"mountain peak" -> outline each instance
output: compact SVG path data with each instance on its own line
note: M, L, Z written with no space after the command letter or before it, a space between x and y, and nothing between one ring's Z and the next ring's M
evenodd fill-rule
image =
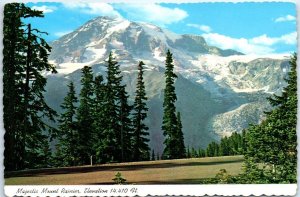
M103 24L104 23L116 23L120 22L129 21L125 19L117 16L100 16L98 17L97 17L86 22L86 24L93 23Z
M143 22L132 22L120 17L115 17L101 16L90 20L73 32L62 37L58 40L52 43L52 51L49 58L58 68L62 68L72 64L73 69L66 69L65 72L73 71L85 65L92 65L102 63L112 50L118 61L124 66L129 65L140 60L144 60L150 62L155 65L162 65L164 61L164 56L168 48L174 55L174 59L177 59L176 67L194 67L192 63L186 61L186 59L197 60L199 55L208 54L213 54L221 56L241 55L241 53L231 50L224 50L208 45L203 37L199 35L180 35L152 24Z
M116 16L101 16L97 17L91 20L109 20L107 21L111 20L109 21L118 20L124 19L123 18Z

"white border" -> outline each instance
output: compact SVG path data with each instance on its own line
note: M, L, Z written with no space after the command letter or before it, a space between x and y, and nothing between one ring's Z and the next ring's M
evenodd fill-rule
M271 195L300 196L300 188L295 184L266 184L262 185L256 184L240 184L232 185L228 184L220 185L121 185L97 185L99 186L91 185L75 185L69 186L65 185L53 186L4 186L3 159L3 152L0 155L0 160L2 161L2 165L0 165L0 177L1 175L0 184L2 189L0 189L0 196L5 196L4 192L9 196L34 196L38 195L41 196L45 195L50 196L73 196L77 194L73 193L61 193L63 187L68 190L78 189L82 192L79 196L138 196L157 195L161 196L170 195L199 196L210 195L208 196L217 195L227 196L238 195L249 196L251 195L258 196L262 195L271 196ZM296 4L297 22L297 31L299 36L300 28L299 24L300 18L300 0L281 0L277 1L269 0L142 0L84 0L87 1L91 1L115 3L123 2L130 3L151 3L156 3L160 2L171 3L191 3L214 2L232 2L236 3L241 2L291 2ZM3 56L2 52L3 48L2 40L3 36L3 12L4 4L12 2L57 2L72 1L74 2L85 1L83 0L9 0L0 0L0 40L1 38L0 47L0 59L1 71L2 69L2 62ZM21 188L29 190L34 189L42 191L43 188L47 188L50 190L58 189L60 193L50 194L28 194L16 193ZM88 193L84 193L84 189L88 187L95 190L99 189L111 191L111 189L128 189L129 192L123 193L100 193L94 194ZM0 150L4 151L4 143L3 108L1 107L0 110L0 133L3 135L0 138ZM0 98L2 98L3 87L2 84L3 74L0 70ZM298 90L300 90L299 81L300 83L300 69L299 65L297 69L298 77ZM298 144L300 144L299 134L300 132L300 124L297 124L297 128ZM300 65L299 43L298 46L298 59L297 64ZM299 156L300 149L298 145L298 164L299 164ZM136 191L131 188L136 188L137 194L129 191ZM300 177L298 172L298 178L297 176L298 184L300 181ZM0 99L0 105L3 106L2 99ZM299 116L300 110L298 106L298 118ZM300 172L300 165L299 165L297 171ZM300 101L300 95L298 91L298 98ZM298 35L298 44L300 39Z
M96 185L91 185L55 186L57 185L49 186L6 186L4 187L6 195L10 197L17 195L20 196L27 196L46 195L51 197L62 196L72 196L76 195L81 196L93 196L91 195L100 196L146 196L150 194L153 196L156 195L160 196L171 195L179 195L202 196L207 195L211 196L216 195L228 196L233 195L241 195L248 196L252 195L256 196L265 195L269 196L274 194L278 195L282 195L295 196L296 192L297 184L274 184L258 185L260 184L252 185L254 184L232 185L224 184L222 185L102 185L94 186ZM103 193L94 193L84 192L86 188L90 188L91 190L100 191L100 189ZM47 190L55 191L55 193L41 193L42 189ZM81 192L65 193L61 191L64 189L64 191L71 190L75 190ZM30 191L33 193L22 193L21 190L26 191ZM108 192L103 192L105 190Z

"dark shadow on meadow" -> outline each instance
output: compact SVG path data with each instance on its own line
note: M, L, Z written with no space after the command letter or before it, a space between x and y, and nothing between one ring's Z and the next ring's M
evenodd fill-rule
M89 166L75 167L59 168L35 169L31 170L17 171L9 172L5 173L5 178L16 177L35 177L47 175L65 174L82 173L87 173L99 171L134 171L141 170L149 168L166 168L183 167L192 166L215 165L235 163L243 162L243 157L235 160L221 161L205 161L201 162L197 161L193 162L177 163L172 163L168 162L164 163L156 163L140 164L136 163L132 164L119 164L103 165ZM149 183L148 181L144 184Z

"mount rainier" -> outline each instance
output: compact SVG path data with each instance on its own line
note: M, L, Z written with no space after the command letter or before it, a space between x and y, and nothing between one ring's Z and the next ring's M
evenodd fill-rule
M284 79L289 71L289 56L277 55L268 55L264 56L248 55L229 49L224 50L207 44L204 38L198 35L179 35L170 31L148 23L131 22L120 18L98 17L89 21L73 32L66 35L51 43L52 49L49 59L57 68L58 74L45 73L48 79L45 96L49 105L61 113L60 105L67 92L67 85L71 79L75 83L77 94L80 90L80 84L81 68L86 65L91 66L95 74L105 75L106 67L105 61L111 51L120 65L124 81L131 100L133 102L137 72L137 63L144 60L145 66L144 78L148 100L148 118L146 122L149 127L150 146L157 152L163 152L163 137L161 129L163 109L164 69L165 54L168 48L173 54L175 70L178 76L175 84L177 96L177 110L181 112L185 144L190 147L206 147L212 140L218 140L223 136L227 136L234 132L240 132L251 123L257 123L262 120L264 116L263 112L271 108L265 98L274 93L279 93L285 85Z

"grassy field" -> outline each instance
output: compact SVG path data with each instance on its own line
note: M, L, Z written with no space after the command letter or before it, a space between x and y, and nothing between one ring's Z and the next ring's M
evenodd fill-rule
M226 157L196 158L192 159L164 160L157 161L137 162L114 164L109 164L90 166L71 167L65 168L45 169L25 171L7 174L5 180L5 185L78 185L85 184L89 185L98 184L113 184L112 180L117 172L121 173L123 178L127 179L127 183L132 184L198 184L200 179L213 177L218 173L220 169L226 169L230 175L235 175L241 172L243 157L241 156L228 156Z

